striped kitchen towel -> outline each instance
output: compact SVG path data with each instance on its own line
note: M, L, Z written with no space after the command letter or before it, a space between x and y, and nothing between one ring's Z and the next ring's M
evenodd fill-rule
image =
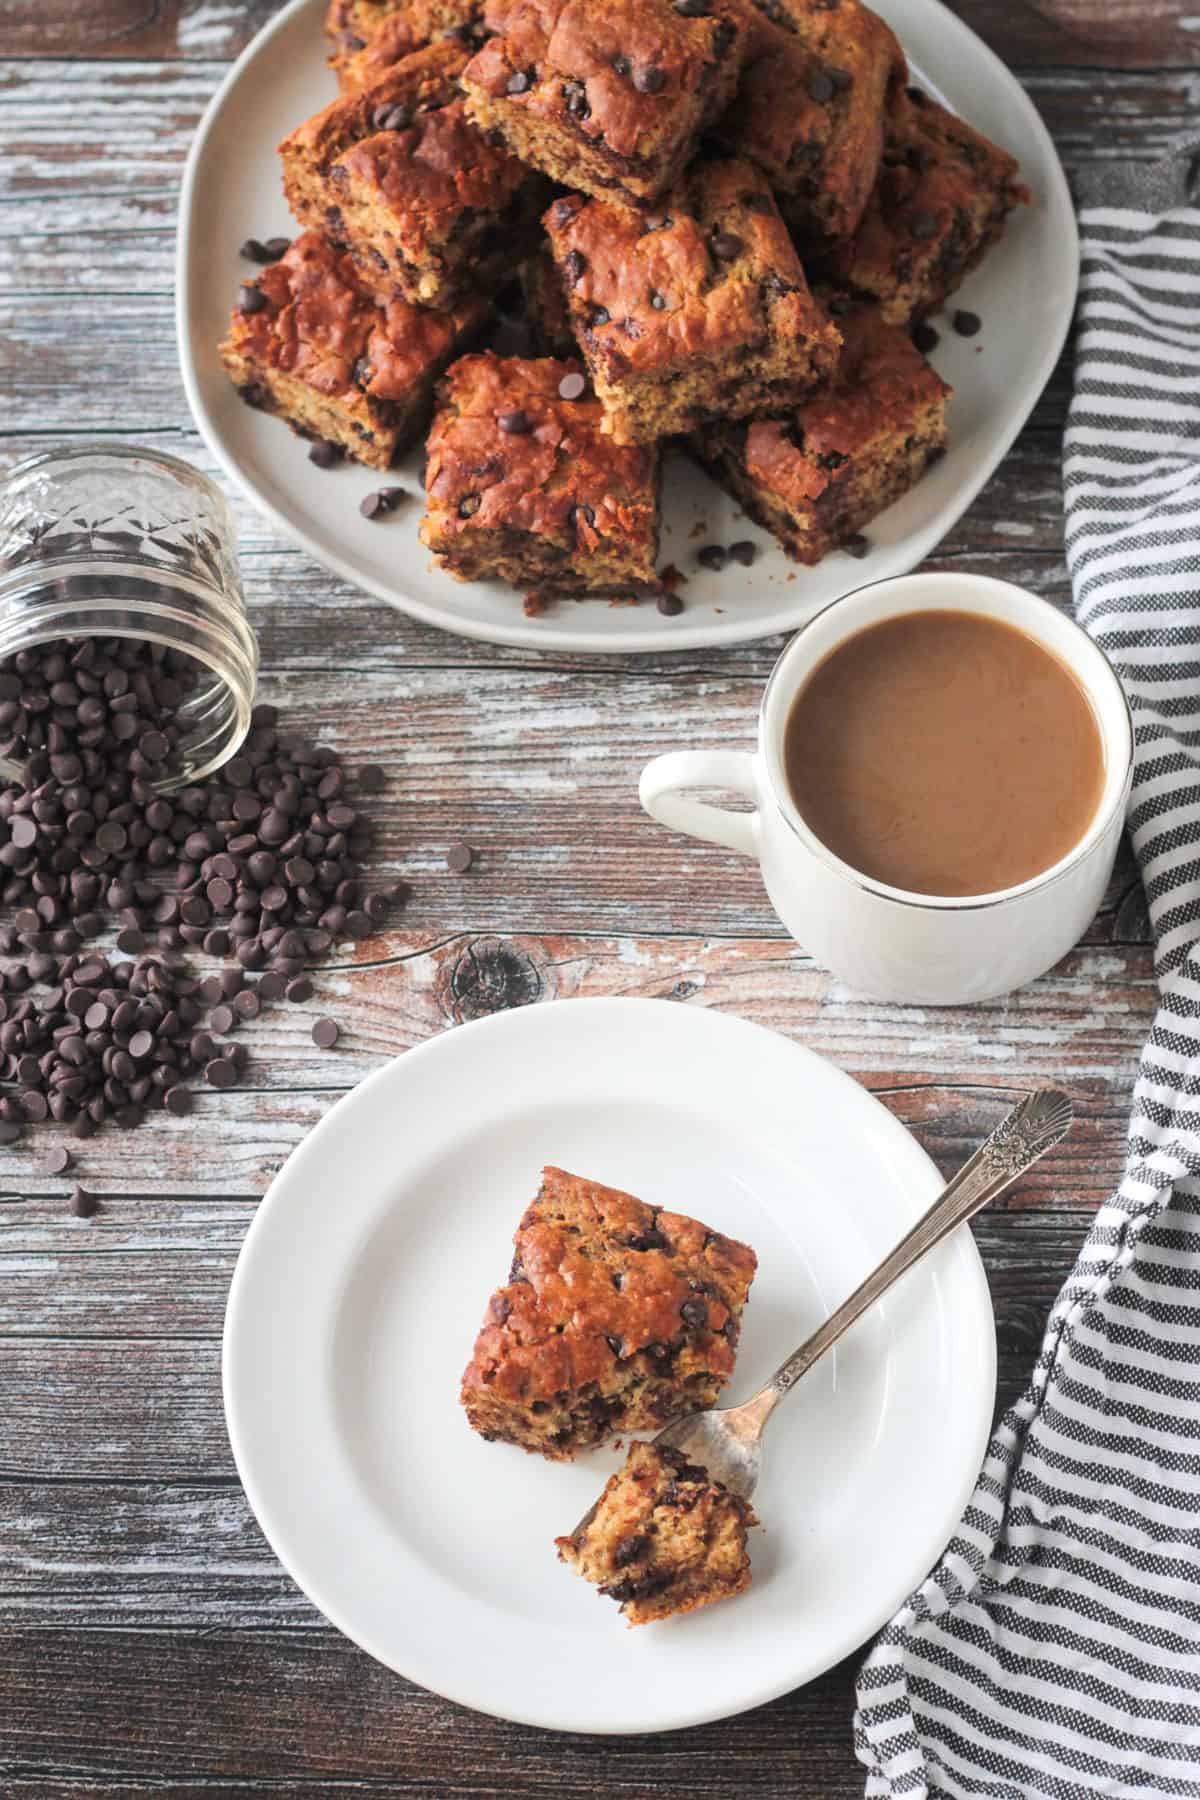
M1126 683L1137 731L1130 825L1154 928L1160 1003L1136 1082L1124 1181L1098 1218L1054 1307L1029 1389L996 1430L973 1500L942 1562L882 1634L860 1674L855 1733L870 1796L978 1796L1070 1800L1149 1795L1200 1796L1200 143L1153 168L1103 170L1082 195L1083 260L1075 386L1065 444L1066 541L1078 616L1109 654Z

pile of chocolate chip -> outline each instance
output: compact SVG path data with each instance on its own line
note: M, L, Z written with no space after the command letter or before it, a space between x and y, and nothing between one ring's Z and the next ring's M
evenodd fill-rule
M367 893L362 862L371 846L371 824L347 793L347 775L335 750L281 733L272 707L258 706L240 752L209 780L165 794L160 783L183 736L181 710L196 691L200 670L188 657L142 641L82 639L32 649L0 662L0 753L24 770L24 781L0 787L0 899L13 921L0 927L0 1069L7 1085L0 1097L0 1142L15 1142L24 1123L53 1119L85 1138L107 1121L133 1128L156 1106L181 1115L192 1109L189 1082L200 1076L216 1089L234 1086L247 1060L244 1046L223 1040L270 1001L310 999L313 988L304 971L342 940L365 937L408 895L403 885ZM117 957L88 949L89 941L115 925ZM187 958L196 948L229 966L205 976ZM357 772L360 793L379 792L384 774L373 766ZM333 1020L314 1026L316 1043L337 1041ZM61 1149L46 1164L52 1173L64 1167Z

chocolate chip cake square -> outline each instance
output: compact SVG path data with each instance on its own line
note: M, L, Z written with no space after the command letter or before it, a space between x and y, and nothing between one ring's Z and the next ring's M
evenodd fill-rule
M887 322L877 305L834 300L845 344L835 380L785 419L761 419L691 435L687 446L714 478L799 561L811 565L842 543L915 484L929 464L942 454L947 436L945 409L951 391L915 347L906 329Z
M847 235L858 226L877 177L883 152L885 99L905 81L905 57L893 33L872 10L851 0L832 8L823 0L765 0L761 13L753 11L746 59L735 99L714 129L718 139L731 153L749 158L764 172L790 228L805 238Z
M411 55L375 86L343 96L292 133L280 146L287 202L298 221L319 229L354 256L362 278L378 296L446 309L468 291L493 286L538 239L537 217L545 202L545 182L477 130L467 119L457 79L469 55L457 42L441 41Z
M344 93L373 85L407 56L445 37L474 49L482 39L481 22L482 0L329 0L325 27L330 46L329 61Z
M442 568L462 581L497 577L546 597L633 597L658 590L654 561L658 546L658 446L622 447L602 433L600 410L577 360L502 358L486 352L459 359L444 376L429 437L426 477L427 512L420 534Z
M472 115L484 127L498 129L518 156L570 188L634 206L650 206L676 180L691 157L704 127L722 112L732 97L742 58L748 15L744 0L612 0L600 7L587 0L487 0L484 25L494 34L473 57L463 77Z
M575 333L604 412L604 429L619 443L650 442L710 421L785 411L830 374L838 358L839 334L809 290L792 242L760 172L741 159L713 159L695 162L654 213L642 214L609 202L566 196L552 203L544 219Z
M556 1460L567 1460L618 1432L653 1429L673 1417L712 1406L733 1371L740 1319L757 1263L753 1250L691 1218L649 1206L631 1195L548 1166L537 1198L526 1210L514 1238L515 1255L508 1283L493 1296L464 1376L461 1397L472 1427L489 1440L497 1439Z
M751 1584L751 1569L747 1548L747 1528L758 1523L751 1506L673 1448L638 1442L631 1447L624 1465L609 1479L590 1522L584 1528L556 1540L560 1558L616 1602L631 1627L685 1613L742 1592Z
M889 111L883 166L860 226L851 238L812 249L812 258L821 275L853 291L879 300L885 319L898 323L917 319L937 307L956 288L1002 232L1010 211L1029 196L1013 157L915 87L897 95Z
M282 417L299 433L340 445L359 461L383 469L421 433L430 414L436 377L488 318L488 303L477 297L465 301L453 312L435 312L397 301L381 307L363 287L352 259L311 230L297 238L282 258L245 283L219 354L226 370L248 403Z

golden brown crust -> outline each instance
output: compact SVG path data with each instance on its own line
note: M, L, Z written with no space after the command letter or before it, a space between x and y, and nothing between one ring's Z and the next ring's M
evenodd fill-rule
M836 361L840 335L812 295L781 217L758 171L739 159L698 160L653 214L644 215L614 204L568 196L554 202L543 217L575 331L605 411L605 428L620 441L643 441L688 428L701 420L784 410L830 373Z
M757 1263L752 1250L688 1217L656 1209L625 1193L550 1167L514 1238L513 1278L493 1296L463 1379L462 1401L475 1428L560 1458L598 1441L615 1429L640 1429L711 1402L733 1370L739 1319ZM558 1440L545 1438L543 1421L553 1425L566 1418Z
M331 49L329 60L344 93L374 84L407 56L447 36L474 48L481 20L481 0L331 0L326 15L326 31Z
M541 182L506 151L488 141L467 119L457 81L468 55L460 44L442 41L410 56L375 86L343 96L292 133L281 146L285 194L296 218L322 230L353 253L362 277L382 299L395 294L422 305L451 306L469 286L485 284L509 265L524 239L532 236L543 197Z
M542 586L547 593L634 592L656 587L658 449L621 448L601 435L599 404L586 389L576 398L563 398L562 383L570 393L581 375L578 362L500 357L487 352L461 359L449 369L439 389L438 408L428 439L427 512L420 535L448 571L468 580L495 574L516 584Z
M631 1627L687 1612L744 1591L752 1579L747 1546L747 1529L758 1522L750 1505L670 1447L635 1442L622 1466L609 1480L586 1527L556 1540L560 1558L617 1603Z
M886 319L898 323L922 317L952 292L1002 231L1009 212L1030 195L1020 180L1017 160L916 88L897 94L889 109L883 167L858 231L849 240L813 247L813 260L827 279L880 300Z
M600 8L588 0L488 0L484 21L495 34L475 55L463 76L473 115L487 126L497 126L523 158L569 186L603 196L617 190L630 205L651 204L680 172L705 124L718 115L731 98L743 52L747 19L741 0L709 0L709 11L695 16L703 0L692 0L686 17L671 0L614 0Z
M841 236L853 232L860 220L879 171L884 139L883 115L887 96L904 82L906 66L901 46L879 16L855 0L844 0L832 10L820 0L768 0L763 16L757 14L735 100L714 129L717 137L732 153L746 156L761 167L781 200L790 226L803 235Z
M220 355L239 388L262 386L279 410L299 425L330 434L329 420L344 419L347 431L337 439L363 460L383 467L421 424L432 393L433 381L460 343L482 324L489 306L476 296L452 312L434 312L396 301L381 308L362 284L353 261L312 230L298 237L281 260L263 269L246 289L261 297L253 311L235 309ZM314 418L295 416L304 391L321 399L319 429Z
M836 379L784 420L755 419L747 427L718 430L690 443L695 454L755 517L778 535L791 556L814 564L908 489L946 444L945 407L951 391L918 351L904 328L887 323L876 305L843 303L838 315L845 343Z

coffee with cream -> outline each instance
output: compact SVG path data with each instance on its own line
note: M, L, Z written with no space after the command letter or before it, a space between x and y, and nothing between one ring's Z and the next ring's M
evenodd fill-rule
M1031 635L985 614L951 609L905 613L864 629L842 642L813 670L791 705L784 746L787 781L794 803L812 832L837 857L867 877L916 894L949 898L990 894L1022 884L1057 864L1083 838L1097 811L1107 777L1104 744L1090 700L1070 669Z

